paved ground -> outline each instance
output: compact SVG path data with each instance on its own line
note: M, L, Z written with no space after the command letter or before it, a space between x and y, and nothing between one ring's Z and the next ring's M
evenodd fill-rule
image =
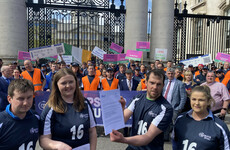
M98 139L97 146L97 150L123 150L128 146L125 144L111 142L110 141L109 137L99 137ZM225 122L228 126L230 130L230 114L229 113L226 117ZM164 148L165 150L169 150L173 149L171 147L171 143L167 142L168 143L165 143ZM37 145L36 150L40 150L42 149L38 146L40 145Z

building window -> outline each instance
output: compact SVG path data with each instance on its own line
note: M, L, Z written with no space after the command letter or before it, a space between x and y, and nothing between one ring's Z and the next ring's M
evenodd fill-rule
M195 50L197 51L201 51L202 47L202 29L203 23L201 19L199 19L195 21Z
M197 3L203 2L203 0L197 0Z
M225 31L226 33L225 32L226 36L226 48L230 48L230 22L228 19ZM229 8L226 12L226 16L230 16L230 10Z
M179 0L178 4L179 8L179 12L182 13L182 7L183 3L182 5L182 0Z

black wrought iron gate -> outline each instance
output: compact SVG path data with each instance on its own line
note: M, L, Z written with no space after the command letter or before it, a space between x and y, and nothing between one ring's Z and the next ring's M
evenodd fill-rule
M92 50L96 46L108 51L110 44L114 42L124 47L124 39L125 17L126 10L123 4L125 0L120 0L121 4L117 10L113 0L110 3L110 0L38 0L37 3L32 0L27 0L26 4L28 11L27 18L28 16L28 48L38 47L60 43L65 43L73 45L88 50Z

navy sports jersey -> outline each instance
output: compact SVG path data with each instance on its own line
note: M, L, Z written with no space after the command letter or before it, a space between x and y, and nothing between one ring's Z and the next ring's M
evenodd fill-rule
M88 101L86 99L85 101L85 108L82 112L77 112L74 108L72 103L65 103L67 107L67 111L64 113L56 113L53 109L46 106L41 115L42 126L41 127L41 134L44 135L52 135L52 140L55 140L63 142L67 144L73 148L80 147L81 147L87 150L89 147L89 128L93 127L96 125L92 111Z
M26 150L30 149L31 150L35 150L37 139L38 141L39 133L39 116L34 115L31 111L28 111L24 119L21 119L14 115L13 114L10 110L10 103L6 108L6 110L0 113L0 150Z
M128 108L130 110L133 112L133 119L131 132L131 136L140 135L142 135L146 133L151 123L161 130L164 132L172 121L173 110L171 105L168 102L163 96L158 97L156 100L148 100L146 97L146 93L144 94L140 94L135 97L134 98L130 104ZM162 133L156 136L148 145L139 147L129 145L130 148L137 150L163 150L164 138L163 140L164 135L163 132Z
M187 150L191 149L196 150L228 150L230 149L229 144L229 132L228 128L225 123L215 116L213 115L211 111L209 111L209 115L204 119L200 121L197 121L192 118L192 110L179 116L178 117L175 124L174 131L174 140L176 144L174 145L174 149L181 150Z

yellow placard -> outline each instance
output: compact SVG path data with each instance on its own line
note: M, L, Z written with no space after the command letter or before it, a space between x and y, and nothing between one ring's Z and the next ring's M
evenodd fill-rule
M91 51L90 51L83 49L82 52L82 63L84 62L88 62L86 61L91 60Z

